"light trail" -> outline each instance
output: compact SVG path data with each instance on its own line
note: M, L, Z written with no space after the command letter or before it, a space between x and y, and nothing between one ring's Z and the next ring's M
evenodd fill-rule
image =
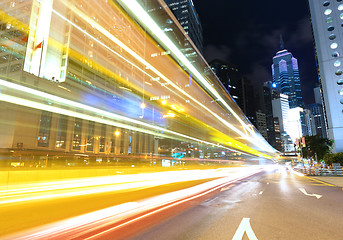
M98 177L82 179L59 181L61 182L35 183L0 187L0 207L3 205L32 201L71 197L94 194L105 193L126 190L134 190L147 188L180 182L192 181L205 179L225 177L235 171L242 170L242 168L236 168L238 169L196 170L188 170L138 174L113 176L107 177Z
M135 202L130 202L89 213L51 224L24 232L16 235L11 236L7 239L23 239L27 240L40 239L72 239L76 238L89 239L99 238L108 233L144 219L144 218L161 212L168 209L201 197L214 192L232 183L263 171L260 167L239 168L229 173L224 177L185 189L164 194L144 200Z
M21 98L8 95L4 93L0 93L0 101L4 101L28 107L75 117L88 120L133 130L141 132L147 133L158 136L166 136L156 131L165 132L176 136L192 140L194 141L229 150L233 149L224 146L209 142L199 139L183 134L153 125L149 124L145 122L129 118L124 116L109 112L86 105L43 92L20 85L3 80L0 79L0 86L4 86L14 90L23 92L25 95L30 94L37 97L45 99L49 99L57 103L61 103L74 108L75 107L95 113L101 116L105 116L110 118L111 120L108 120L98 117L91 116L86 114L64 109L50 105L36 102ZM261 153L244 145L244 150L247 152L257 156L261 155L267 158L272 158L269 156ZM115 119L136 124L142 126L147 127L155 131L152 131L147 129L143 129L126 124L121 123L113 121L112 119Z
M79 16L89 23L92 27L96 29L103 34L113 42L121 47L136 59L146 66L171 85L180 92L186 96L190 99L198 104L209 112L214 116L222 123L247 140L251 143L260 147L264 147L260 149L266 150L265 146L261 146L259 141L253 139L246 135L238 129L205 106L198 101L179 87L160 72L145 60L124 44L115 37L104 28L84 14L76 8L65 2L66 5ZM55 10L51 9L54 14L55 14L89 37L114 54L127 62L131 65L150 77L150 78L154 78L154 77L118 53L113 50L108 46L71 21ZM257 156L265 156L259 152L247 147L243 146L243 150ZM195 138L191 138L188 136L186 138L200 142L207 143ZM242 146L237 146L235 149L242 150ZM133 129L124 126L126 125L120 125L127 129ZM157 131L166 131L165 129L161 130L161 129ZM144 131L137 129L137 131L144 132ZM221 141L225 146L226 142ZM217 146L213 143L211 143L212 146ZM173 91L165 86L169 91ZM181 137L186 137L181 135L177 135ZM221 147L227 149L232 149L225 147ZM163 85L162 83L158 81L159 84ZM121 115L117 115L116 118L117 118ZM126 121L125 118L121 120ZM175 132L171 133L175 135ZM133 120L131 118L131 123Z
M137 1L125 1L119 0L120 4L124 6L130 10L136 17L142 25L151 30L154 35L160 39L160 42L164 44L190 71L213 95L226 107L241 124L246 129L254 136L254 138L250 138L233 126L217 115L215 113L211 112L216 118L224 123L229 127L251 143L256 145L261 146L261 149L268 149L274 151L266 144L264 139L261 139L262 137L257 136L255 132L246 124L243 121L237 114L226 102L219 94L206 80L202 75L189 61L184 55L166 35L155 22L146 12ZM204 106L201 106L209 111L211 111ZM256 141L261 141L261 143L257 143Z
M224 124L252 144L258 146L262 149L267 149L271 152L276 152L271 147L267 145L262 137L257 136L255 132L248 127L242 120L215 90L194 67L174 44L170 40L144 10L139 4L132 1L119 1L126 4L135 9L133 10L138 11L137 17L149 21L149 25L143 21L147 28L152 28L154 33L160 38L162 42L167 43L167 45L182 61L187 67L191 69L191 72L197 76L201 81L221 102L235 117L242 125L246 129L255 137L253 138L248 136L208 108L192 96L183 90L159 71L143 58L138 55L138 54L123 43L96 22L74 7L71 4L65 3L70 9L109 39L122 48L132 56L151 70L158 76L163 79L180 92L199 105ZM102 46L108 47L85 31L67 19L62 15L53 9L51 10L60 17L67 21L85 34L89 36L96 41L100 42Z

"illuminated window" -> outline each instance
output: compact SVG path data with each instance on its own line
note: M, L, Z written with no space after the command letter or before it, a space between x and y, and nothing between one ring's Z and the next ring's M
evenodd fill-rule
M340 60L336 60L334 63L335 68L336 67L339 67L341 65L341 61Z
M341 4L338 6L338 10L341 11L343 10L343 4Z
M337 52L333 52L332 55L332 57L339 57L341 55Z
M52 112L42 111L40 122L40 127L38 137L38 146L41 147L48 147L49 145L49 141L50 131Z
M343 71L342 70L338 70L334 73L338 76L342 75Z
M340 19L343 19L343 13L340 14Z
M101 135L99 143L100 143L99 146L99 152L105 152L105 148L106 132L106 125L102 124L101 127Z
M334 40L336 37L336 35L335 34L331 34L329 37L330 40Z
M88 125L88 129L87 144L86 142L87 147L87 151L93 151L94 141L94 127L95 123L93 121L89 121Z
M327 7L328 5L329 7L330 3L329 1L325 1L323 4L323 6Z
M343 79L339 79L337 82L338 85L343 85Z
M343 95L343 88L339 90L338 93L341 95Z
M338 44L334 42L334 44L333 42L330 46L331 49L336 49L338 46Z
M68 120L66 116L62 115L59 116L58 124L58 128L56 142L56 148L58 148L65 149L65 145L67 133L67 126Z
M79 150L81 149L80 144L81 146L82 127L82 120L77 118L75 118L74 129L73 139L72 144L72 149L75 150Z
M333 18L332 17L328 17L326 20L327 23L332 23L333 22Z
M328 29L328 31L333 31L334 29L334 27L333 26L329 26Z
M332 12L332 10L330 9L326 9L324 12L325 15L330 15Z

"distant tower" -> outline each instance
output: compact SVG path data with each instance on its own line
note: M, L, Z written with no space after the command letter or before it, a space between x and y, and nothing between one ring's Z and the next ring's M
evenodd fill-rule
M302 97L298 65L297 59L293 57L293 55L284 48L284 43L281 35L280 38L280 44L281 50L276 53L276 56L273 57L273 61L272 70L273 80L279 92L288 96L290 108L298 107L303 105L303 101Z

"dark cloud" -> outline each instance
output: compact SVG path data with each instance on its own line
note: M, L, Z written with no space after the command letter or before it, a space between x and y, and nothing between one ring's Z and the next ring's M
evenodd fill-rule
M204 47L204 55L208 62L209 62L215 59L220 59L228 61L230 61L230 57L232 53L232 51L228 46L224 45L220 45L218 46L209 44Z
M254 63L251 68L251 71L247 74L245 75L250 79L251 79L255 80L255 84L261 85L263 82L267 81L271 81L272 79L271 70L271 66L270 68L266 68L266 66L259 63Z
M296 48L300 48L304 46L305 45L312 44L313 40L310 21L308 17L305 17L297 22L295 27L287 30L291 33L288 39L287 45Z

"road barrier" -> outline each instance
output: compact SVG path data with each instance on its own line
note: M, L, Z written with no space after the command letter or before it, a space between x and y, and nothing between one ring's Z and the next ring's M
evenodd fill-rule
M329 169L325 168L301 168L295 169L307 175L316 176L343 176L343 172L342 167L338 168L333 168Z

